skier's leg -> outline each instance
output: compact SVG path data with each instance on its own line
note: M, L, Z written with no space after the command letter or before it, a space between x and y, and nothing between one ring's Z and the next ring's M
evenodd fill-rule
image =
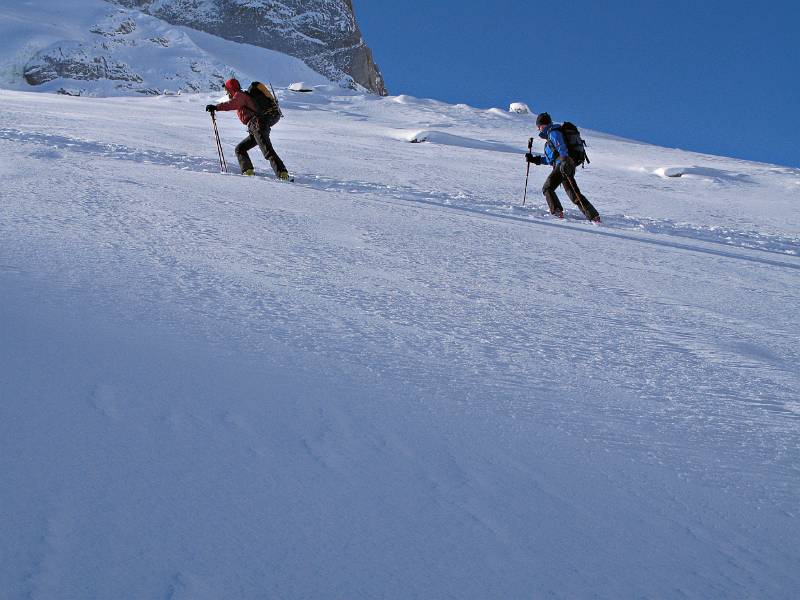
M255 139L265 158L270 164L277 177L283 172L287 171L285 165L274 149L270 139L270 128L264 125L260 126L257 125L250 129L251 134Z
M584 215L589 220L594 220L599 217L599 213L589 200L578 190L577 195L578 201L572 197L571 199L579 208ZM577 187L575 179L571 179L571 183Z
M235 151L242 173L248 170L253 170L253 165L251 159L249 158L248 151L255 147L258 144L252 135L248 135L248 137L243 140L236 146Z
M561 174L557 168L554 168L551 173L546 179L542 188L542 192L547 202L550 213L554 215L558 215L563 213L563 208L554 190L562 183L562 178Z
M575 179L575 165L569 161L566 163L562 163L560 169L563 181L563 185L570 199L581 211L587 219L593 220L599 216L598 212L588 199L582 194Z

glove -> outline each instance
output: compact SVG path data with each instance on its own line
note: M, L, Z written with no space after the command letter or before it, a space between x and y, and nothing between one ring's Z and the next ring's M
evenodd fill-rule
M216 105L212 104L208 104L205 108L206 111L213 114L217 109L216 110Z
M533 163L538 166L539 165L541 165L542 161L542 157L538 155L534 155L533 156L531 152L527 152L525 156L527 162L529 163Z

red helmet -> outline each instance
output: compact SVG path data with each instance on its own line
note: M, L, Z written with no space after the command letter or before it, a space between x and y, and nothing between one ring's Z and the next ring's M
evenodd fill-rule
M225 81L224 86L227 91L232 95L241 90L240 84L238 80L234 78L232 78Z

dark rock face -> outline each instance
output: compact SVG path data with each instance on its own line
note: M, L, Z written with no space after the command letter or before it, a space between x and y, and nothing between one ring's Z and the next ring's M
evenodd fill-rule
M25 66L24 77L27 83L33 86L49 82L60 77L77 80L93 81L104 79L123 82L141 83L143 79L126 64L110 60L102 55L93 55L89 53L80 44L72 43L65 43L41 53Z
M137 9L175 25L181 25L206 32L232 41L246 43L278 51L299 58L316 71L334 81L345 82L353 87L357 84L373 92L383 95L387 93L382 75L373 59L371 50L366 46L355 18L351 0L108 0L125 7Z

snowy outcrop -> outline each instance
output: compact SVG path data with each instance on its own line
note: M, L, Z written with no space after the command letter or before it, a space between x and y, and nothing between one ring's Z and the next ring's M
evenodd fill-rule
M71 79L87 81L105 79L124 82L141 83L143 78L132 70L130 66L106 56L107 52L93 53L91 48L77 42L63 42L39 52L31 62L27 64L24 73L26 81L32 86L41 85L61 77Z
M359 86L382 95L387 94L383 78L373 59L371 50L366 46L355 18L351 0L109 0L124 7L137 9L172 24L190 27L231 41L250 44L298 57L313 69L330 79L352 87Z
M298 0L281 3L263 0L116 0L39 0L35 3L13 3L3 8L0 22L0 87L95 96L192 92L219 90L224 80L231 76L244 80L270 81L278 88L300 80L310 87L334 83L354 89L385 93L384 83L361 36L349 2L342 0Z
M23 68L22 74L26 83L32 86L56 85L55 91L71 95L85 95L99 92L106 94L112 91L123 93L157 94L166 89L191 92L219 88L224 80L227 71L225 65L202 52L184 33L166 28L156 19L127 11L118 11L111 14L92 27L87 37L81 40L59 40L36 52Z

